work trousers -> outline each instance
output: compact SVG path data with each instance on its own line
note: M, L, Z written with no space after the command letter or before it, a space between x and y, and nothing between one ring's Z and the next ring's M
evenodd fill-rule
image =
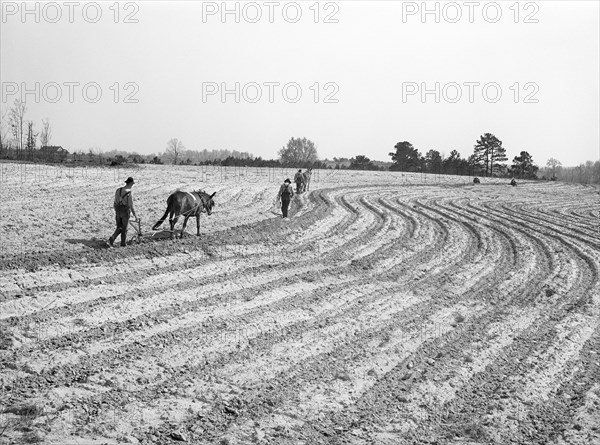
M283 217L286 218L288 217L288 210L290 202L290 200L288 197L287 199L282 197L281 200L282 208L281 206Z
M119 234L121 235L121 246L126 246L126 241L128 225L130 216L130 212L128 206L117 206L116 210L116 229L114 233L111 237L111 241L115 241Z

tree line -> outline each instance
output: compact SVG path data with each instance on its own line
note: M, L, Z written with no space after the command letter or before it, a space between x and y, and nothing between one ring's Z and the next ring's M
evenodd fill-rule
M393 163L389 170L399 171L478 176L504 176L509 172L505 162L507 160L506 151L500 140L490 133L486 133L477 140L472 153L469 157L465 158L455 149L451 151L449 156L445 157L437 150L429 149L424 156L408 141L399 142L395 146L395 151L390 153ZM515 169L513 173L517 173L519 177L535 177L535 167L530 155L526 152L521 152L521 156L515 158Z
M565 182L591 184L600 184L600 161L588 161L577 166L569 167L563 167L559 160L552 158L550 158L545 168L540 168L539 175L541 175L541 179L551 179Z
M491 133L485 133L476 140L471 154L465 158L454 148L447 157L436 149L429 149L424 155L408 141L398 142L389 154L391 162L374 161L362 154L349 158L337 158L320 160L315 143L307 138L292 138L279 150L277 159L264 159L243 151L222 149L188 150L180 139L172 138L168 140L163 153L146 155L120 150L103 151L99 148L92 148L70 152L59 146L51 146L52 130L49 119L43 119L39 131L34 127L34 123L26 118L27 106L22 100L16 99L12 107L0 114L0 159L36 162L71 162L98 165L151 164L201 165L265 167L330 168L356 170L383 170L440 174L497 177L513 177L521 179L542 179L589 183L600 183L600 161L586 163L575 167L563 167L558 159L550 158L545 167L540 168L527 151L521 151L519 155L514 157L511 166L507 164L508 159L501 140Z
M545 167L541 168L534 162L532 155L525 151L521 151L519 155L514 157L511 166L507 164L506 150L501 140L491 133L485 133L476 140L471 154L464 159L457 150L451 150L449 157L444 157L438 150L428 150L424 156L409 142L405 141L396 144L394 152L389 153L393 163L389 169L393 171L420 172L444 174L494 177L513 177L521 179L532 179L555 180L583 183L600 183L600 161L593 162L589 161L576 167L563 168L560 161L554 158L548 159Z

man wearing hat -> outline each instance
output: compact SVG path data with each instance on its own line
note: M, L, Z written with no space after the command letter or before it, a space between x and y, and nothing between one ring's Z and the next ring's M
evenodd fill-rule
M126 242L127 230L130 216L130 212L137 221L137 217L134 209L132 195L132 187L135 183L133 178L130 177L125 181L126 185L117 189L115 193L114 206L116 214L116 223L117 227L115 232L109 239L108 243L112 248L114 242L120 233L121 236L121 245L122 247L126 246Z
M283 218L288 218L288 209L290 201L294 194L290 179L288 177L281 186L279 192L278 197L281 202L281 206Z

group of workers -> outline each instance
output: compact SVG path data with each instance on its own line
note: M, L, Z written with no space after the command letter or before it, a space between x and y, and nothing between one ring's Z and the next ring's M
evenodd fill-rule
M125 186L118 188L115 193L114 204L114 208L116 216L116 229L112 236L108 239L108 245L114 248L114 242L120 234L122 247L126 246L127 230L131 213L137 221L137 217L133 205L132 188L135 183L133 178L129 177L125 182ZM294 195L294 190L288 177L280 187L278 197L281 207L283 218L288 218L288 213L290 202ZM301 169L293 176L296 184L296 193L301 193L304 179ZM513 177L510 185L517 186L516 182ZM479 178L475 177L473 183L480 183Z
M281 204L281 207L283 218L288 218L289 205L293 196L294 196L294 191L289 178L287 178L281 186L278 194L278 198ZM294 175L294 181L296 184L296 193L302 193L303 189L303 184L305 180L304 176L301 169Z
M125 181L125 186L120 187L116 190L113 205L115 211L116 221L116 229L112 236L108 239L108 246L113 247L116 239L120 236L120 245L125 248L126 244L127 232L130 216L137 220L136 213L134 207L132 193L132 188L135 183L134 178L130 177ZM294 195L294 190L288 177L280 187L278 197L281 207L283 218L288 218L288 213L290 202ZM297 186L295 192L301 193L303 180L302 171L299 169L294 178Z

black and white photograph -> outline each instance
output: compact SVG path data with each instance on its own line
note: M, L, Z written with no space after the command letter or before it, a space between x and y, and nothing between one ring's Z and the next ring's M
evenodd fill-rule
M401 1L397 0L198 1L0 1L0 445L179 445L600 445L600 0Z

